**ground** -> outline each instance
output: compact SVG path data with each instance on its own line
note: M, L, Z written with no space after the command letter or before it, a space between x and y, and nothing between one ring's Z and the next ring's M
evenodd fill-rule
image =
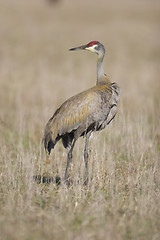
M6 240L69 239L98 239L117 240L124 239L156 240L160 239L160 127L160 83L159 79L160 45L159 23L160 19L160 2L147 0L135 1L122 0L118 1L72 1L62 0L55 3L43 0L27 1L13 0L0 1L0 147L0 239ZM56 184L55 180L56 176L63 177L66 164L67 152L63 147L61 141L57 144L50 158L46 158L42 140L45 124L62 102L75 94L93 86L96 81L96 55L88 52L69 52L67 49L88 43L93 40L97 40L103 43L106 49L106 55L104 61L104 68L107 75L113 82L117 82L121 89L121 95L118 108L118 113L111 126L100 132L94 134L89 145L89 184L87 189L83 184L85 168L83 158L83 152L84 142L82 138L77 141L73 154L73 160L69 172L71 181L70 186ZM43 183L44 177L50 179L50 183ZM41 178L35 180L35 176L40 176Z

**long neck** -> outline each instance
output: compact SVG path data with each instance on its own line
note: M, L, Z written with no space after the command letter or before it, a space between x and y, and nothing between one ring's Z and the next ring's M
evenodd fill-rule
M104 81L104 75L103 64L103 60L104 56L98 56L97 63L97 84L98 84L103 81Z

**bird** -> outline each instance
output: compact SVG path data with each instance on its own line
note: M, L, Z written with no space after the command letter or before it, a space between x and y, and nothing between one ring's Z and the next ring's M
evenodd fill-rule
M51 151L59 140L62 139L62 143L64 147L68 149L67 165L66 166L64 178L64 183L68 178L68 170L72 157L73 149L78 138L83 136L85 139L84 153L85 169L85 177L84 184L88 185L89 178L88 173L88 147L89 139L93 131L99 131L103 129L110 124L116 115L117 111L117 106L120 95L120 89L116 82L112 82L108 79L106 74L104 74L103 65L103 61L105 54L105 49L103 45L98 41L92 41L87 44L77 47L69 49L69 51L85 50L90 51L97 54L97 78L96 85L70 98L63 103L55 112L51 118L50 118L45 127L43 140L45 149L47 154L50 155Z

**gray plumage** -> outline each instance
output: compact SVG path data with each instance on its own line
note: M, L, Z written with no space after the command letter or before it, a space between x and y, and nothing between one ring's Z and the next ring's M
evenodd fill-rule
M54 147L57 142L61 139L64 147L69 149L68 156L67 165L65 175L65 181L67 178L67 173L69 164L72 157L72 153L76 140L81 136L86 137L85 147L84 151L84 155L86 170L86 175L85 184L88 184L88 144L89 138L92 132L101 130L105 128L114 118L117 112L117 104L120 94L120 90L116 83L111 83L107 78L103 71L103 60L105 52L104 46L100 43L96 41L92 41L86 45L79 47L71 49L69 50L77 50L79 49L92 51L97 53L98 57L97 62L97 85L89 89L70 98L61 105L56 111L52 117L48 122L45 128L44 137L44 145L46 150L49 154Z

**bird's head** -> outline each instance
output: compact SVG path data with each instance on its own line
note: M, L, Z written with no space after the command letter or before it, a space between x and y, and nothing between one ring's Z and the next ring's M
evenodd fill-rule
M69 51L82 50L87 50L95 53L102 57L103 57L105 53L105 49L103 45L99 42L97 41L92 41L88 43L88 44L73 48L69 49Z

